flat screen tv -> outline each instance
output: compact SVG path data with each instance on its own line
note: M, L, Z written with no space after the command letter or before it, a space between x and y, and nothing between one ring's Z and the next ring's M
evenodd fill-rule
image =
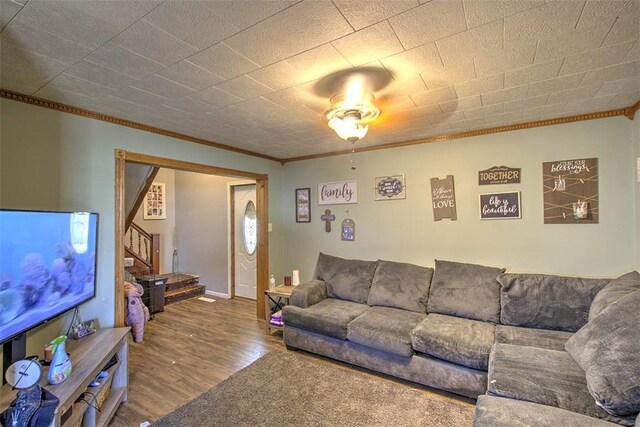
M95 296L96 288L96 265L98 214L82 212L54 212L7 210L1 209L0 217L0 344L73 308Z

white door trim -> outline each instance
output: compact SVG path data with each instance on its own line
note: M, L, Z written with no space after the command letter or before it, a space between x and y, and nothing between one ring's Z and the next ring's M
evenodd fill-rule
M228 226L227 233L228 269L228 275L227 298L231 298L231 285L234 278L232 276L232 265L231 265L234 260L234 255L231 250L231 221L235 221L236 219L231 217L231 205L232 201L231 196L232 187L238 186L251 185L256 185L257 182L254 180L239 180L237 181L232 181L227 183L227 224Z

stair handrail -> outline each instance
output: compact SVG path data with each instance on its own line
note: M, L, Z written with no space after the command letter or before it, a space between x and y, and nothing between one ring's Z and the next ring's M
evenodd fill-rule
M124 238L125 248L126 252L130 254L157 274L159 271L159 261L160 243L159 234L149 233L137 224L132 222L130 227L125 234L125 236L129 233L129 239ZM134 245L134 232L137 233L138 238L137 245L137 251ZM143 253L142 246L144 243L144 251Z

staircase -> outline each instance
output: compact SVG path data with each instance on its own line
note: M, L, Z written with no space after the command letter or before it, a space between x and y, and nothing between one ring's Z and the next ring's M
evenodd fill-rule
M133 221L136 214L142 204L151 185L160 168L127 163L126 167L125 212L126 216L125 225L125 256L133 259L133 266L124 268L137 279L145 279L166 278L165 305L191 298L205 293L205 286L200 284L198 275L182 273L159 274L160 256L160 235L148 233Z
M173 273L165 275L168 277L165 294L165 305L173 303L201 295L205 294L205 286L199 283L199 276L197 275L182 273Z

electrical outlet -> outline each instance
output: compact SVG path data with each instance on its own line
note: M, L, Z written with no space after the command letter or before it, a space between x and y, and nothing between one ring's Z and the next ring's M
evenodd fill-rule
M273 231L273 227L272 223L268 223L268 232L272 232Z

